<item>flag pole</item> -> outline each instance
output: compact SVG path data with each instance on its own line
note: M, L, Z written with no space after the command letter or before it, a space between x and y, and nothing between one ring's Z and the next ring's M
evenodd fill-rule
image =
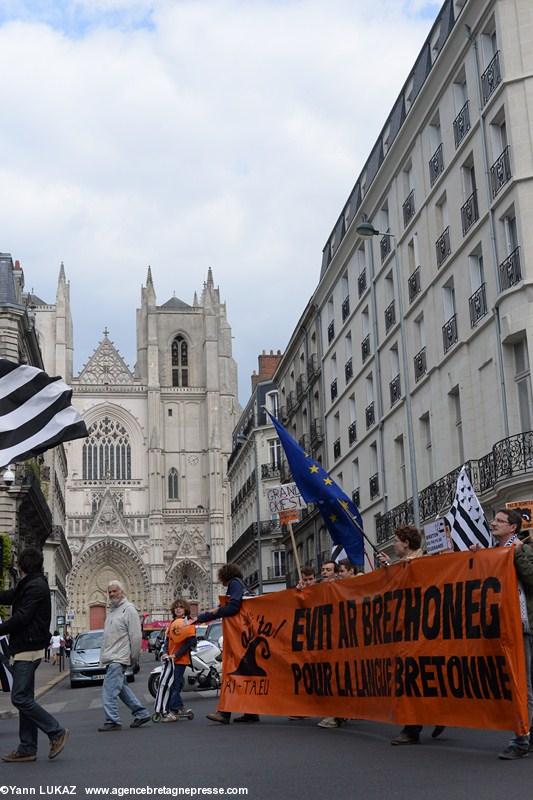
M343 506L341 500L339 500L339 503L359 532L363 537L366 542L372 549L375 554L379 554L380 552L371 540L367 536L364 531L355 518L348 509Z
M299 581L301 584L302 578L301 567L297 550L296 543L292 526L292 522L289 521L287 525L288 527L292 545L294 557L296 564L298 575Z

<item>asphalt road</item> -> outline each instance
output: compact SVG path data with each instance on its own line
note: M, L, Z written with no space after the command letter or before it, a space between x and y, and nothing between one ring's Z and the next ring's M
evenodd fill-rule
M149 787L147 792L121 796L170 796L175 787L215 788L245 787L251 800L314 800L364 798L455 800L499 800L512 796L526 796L533 781L533 756L516 762L499 761L495 756L508 739L506 733L449 728L440 740L431 740L428 729L421 745L397 748L388 744L397 727L355 720L336 730L319 729L313 719L294 722L279 717L265 717L260 724L221 726L207 721L204 715L216 707L216 698L211 694L186 693L187 704L195 711L195 720L167 724L149 724L133 731L128 727L131 717L125 708L121 733L98 733L96 729L103 720L99 686L71 689L67 679L44 696L42 703L72 731L67 749L54 761L47 760L48 742L42 738L38 761L26 764L0 764L0 797L16 797L23 788L35 789L35 796L59 797L66 796L87 797L86 787L108 787L112 796L120 796L119 790ZM0 752L7 752L17 744L17 720L0 720ZM151 710L153 701L146 689L151 659L131 686ZM154 787L169 787L166 795L149 794ZM75 795L65 791L64 787L76 786Z

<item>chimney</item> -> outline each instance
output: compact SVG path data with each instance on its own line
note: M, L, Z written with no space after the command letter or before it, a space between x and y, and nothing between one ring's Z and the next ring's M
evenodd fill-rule
M258 375L255 371L252 375L252 392L258 382L260 382L271 380L282 358L282 354L279 349L275 354L272 349L268 354L264 349L258 357Z

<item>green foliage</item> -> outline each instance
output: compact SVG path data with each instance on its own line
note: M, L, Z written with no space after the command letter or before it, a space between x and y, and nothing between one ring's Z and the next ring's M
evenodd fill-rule
M6 533L2 533L0 536L0 588L4 587L7 574L8 574L8 569L12 562L12 544L10 536ZM6 616L2 614L2 609L0 609L0 616Z

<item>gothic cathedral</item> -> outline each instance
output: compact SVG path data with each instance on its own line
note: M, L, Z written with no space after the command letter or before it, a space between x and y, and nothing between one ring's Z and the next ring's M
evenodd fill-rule
M238 414L236 365L232 357L231 329L210 269L199 302L195 293L192 306L175 297L158 306L150 267L137 314L137 364L131 370L111 341L108 330L78 376L72 375L73 343L69 287L62 264L55 306L40 302L34 310L45 364L50 374L60 374L73 386L73 401L87 423L89 438L66 444L68 471L66 498L67 536L74 562L69 578L68 593L75 631L101 627L105 616L106 590L109 579L119 579L139 611L155 619L167 618L169 605L178 594L187 598L194 607L210 607L218 596L217 569L223 564L230 537L230 499L225 467L231 451L231 436Z

